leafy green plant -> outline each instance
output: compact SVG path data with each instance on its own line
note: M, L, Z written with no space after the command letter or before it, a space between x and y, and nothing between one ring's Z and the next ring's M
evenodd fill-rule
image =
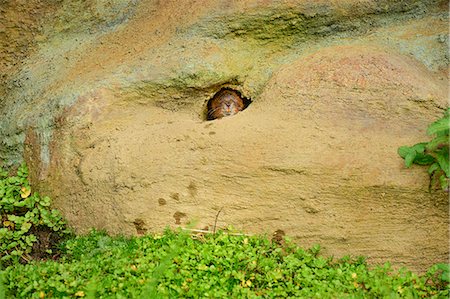
M378 267L369 267L363 258L354 259L347 257L338 260L320 255L318 246L305 250L289 242L279 245L262 236L233 236L220 232L216 234L190 236L168 230L162 235L158 235L126 238L109 236L104 233L93 231L89 235L71 238L64 243L62 257L57 261L33 262L23 265L10 266L3 271L7 298L195 298L409 298L447 298L449 294L448 277L448 267L443 264L435 266L423 277L403 269L395 272L388 263Z
M39 241L41 244L55 238L59 238L68 233L65 223L59 212L55 210L50 209L51 202L49 197L42 197L35 191L32 195L31 187L28 180L28 169L24 163L18 168L16 176L8 176L6 171L0 170L0 261L4 263L7 261L11 262L18 261L29 261L33 250L33 246ZM44 245L43 247L47 254L51 254L51 244ZM45 240L38 240L38 236L45 237Z
M444 190L448 192L449 188L450 169L449 162L449 148L450 108L448 108L443 117L429 125L427 130L427 134L434 137L431 141L418 143L412 146L400 146L397 153L405 160L405 164L409 169L413 164L424 165L430 165L428 171L430 178L430 190L439 186Z

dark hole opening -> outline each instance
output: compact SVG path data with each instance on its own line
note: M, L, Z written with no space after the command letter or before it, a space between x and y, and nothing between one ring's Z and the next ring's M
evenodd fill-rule
M205 115L206 120L212 120L236 114L246 109L252 102L250 98L244 97L240 91L227 87L222 87L219 91L215 93L213 97L208 100Z

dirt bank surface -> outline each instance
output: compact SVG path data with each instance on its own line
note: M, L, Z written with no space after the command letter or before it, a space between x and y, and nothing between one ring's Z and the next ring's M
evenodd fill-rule
M32 169L32 179L39 190L48 194L79 233L94 227L114 233L137 234L160 231L167 226L185 226L193 220L197 228L212 229L219 209L218 228L234 227L247 233L272 233L280 229L301 245L321 244L325 254L340 256L347 254L368 256L370 262L379 263L389 260L421 272L434 263L448 261L448 198L444 193L428 192L427 170L419 167L406 170L396 152L398 147L426 140L425 130L429 123L439 117L448 105L448 13L446 1L323 1L98 1L62 1L58 7L43 1L6 1L4 33L12 50L26 44L23 56L14 56L3 43L1 54L8 58L2 83L4 98L0 107L0 158L7 164L26 159ZM206 102L222 87L234 88L253 101L249 107L236 115L213 121L205 121ZM20 15L32 25L22 27L15 26Z

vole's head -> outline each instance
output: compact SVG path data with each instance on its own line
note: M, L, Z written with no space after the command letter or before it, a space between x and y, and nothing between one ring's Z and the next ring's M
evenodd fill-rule
M208 106L208 119L215 119L233 115L243 110L244 106L243 100L241 98L236 92L228 90L223 90L215 96L210 102Z

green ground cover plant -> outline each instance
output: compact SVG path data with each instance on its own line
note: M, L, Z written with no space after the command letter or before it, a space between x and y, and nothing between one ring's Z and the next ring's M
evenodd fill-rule
M31 187L28 180L28 169L24 163L18 169L16 174L9 176L7 172L0 169L0 264L6 264L10 262L26 262L37 256L32 256L37 254L43 256L53 254L53 243L68 234L65 222L58 211L50 209L51 201L49 197L42 197L36 192L32 193Z
M86 236L78 236L66 241L62 246L63 254L59 261L32 262L24 265L9 266L2 273L7 298L200 298L342 298L447 298L449 294L448 265L442 264L432 267L426 275L420 276L406 270L393 271L389 264L371 269L362 258L352 259L347 257L337 260L321 256L318 245L306 251L290 243L279 245L262 236L232 236L222 232L205 235L188 235L167 230L163 235L148 235L140 237L111 237L103 233L94 231Z
M402 146L398 149L398 153L405 161L405 166L409 168L414 164L423 165L430 165L428 169L428 173L430 177L430 183L429 187L430 191L440 187L442 190L449 191L450 168L449 161L449 141L450 119L450 108L448 108L443 117L429 125L426 133L434 138L431 141L418 143L412 146Z

